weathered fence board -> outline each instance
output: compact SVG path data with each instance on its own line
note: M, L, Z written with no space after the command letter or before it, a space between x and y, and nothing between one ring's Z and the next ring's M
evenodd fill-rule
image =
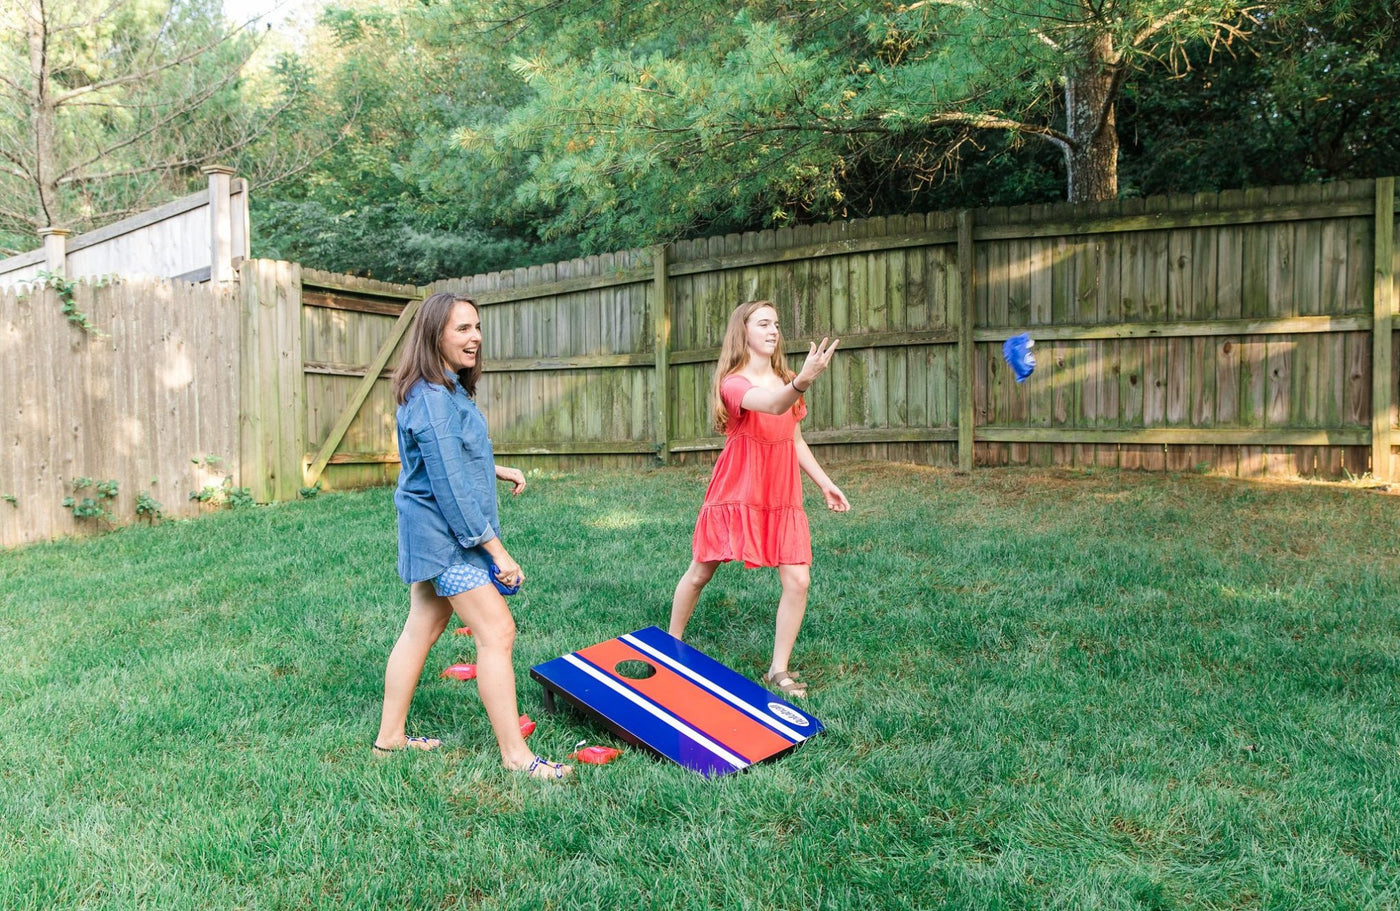
M97 329L92 333L65 319L59 294L49 288L0 289L0 380L11 393L12 407L0 424L0 506L0 546L98 530L137 519L138 498L144 495L167 516L191 515L203 508L189 496L210 486L221 487L227 474L240 484L238 452L239 377L237 291L233 288L149 280L75 287L74 302ZM96 499L111 518L77 518L62 502L69 497ZM98 498L95 487L73 490L79 478L118 483L115 498Z

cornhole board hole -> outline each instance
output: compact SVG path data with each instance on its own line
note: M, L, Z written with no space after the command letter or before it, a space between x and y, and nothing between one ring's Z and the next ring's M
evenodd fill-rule
M553 712L557 695L599 721L620 739L652 751L706 777L728 774L782 755L825 729L819 721L756 683L653 625L531 667L531 676L543 686L545 710Z

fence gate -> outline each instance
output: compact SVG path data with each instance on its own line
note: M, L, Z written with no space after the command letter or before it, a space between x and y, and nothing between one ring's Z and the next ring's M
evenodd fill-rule
M258 501L285 500L318 483L345 488L387 483L398 474L393 405L387 373L422 297L421 288L316 271L281 262L254 261L244 264L243 400L246 404L243 460L244 476Z

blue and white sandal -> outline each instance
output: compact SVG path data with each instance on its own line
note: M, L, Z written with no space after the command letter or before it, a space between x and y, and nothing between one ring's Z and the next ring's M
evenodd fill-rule
M372 749L376 755L386 755L413 750L422 751L432 751L438 749L441 745L441 741L433 738L425 737L407 737L404 746L390 748L381 746L376 741L372 743Z
M541 780L562 780L566 777L565 764L548 761L539 756L535 756L530 765L523 770L529 778Z

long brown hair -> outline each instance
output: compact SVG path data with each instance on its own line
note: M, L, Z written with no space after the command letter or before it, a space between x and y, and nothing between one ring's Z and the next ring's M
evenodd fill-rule
M763 307L776 308L770 300L751 300L738 305L731 314L722 344L711 388L710 400L714 429L723 433L730 416L720 394L720 388L723 381L744 367L749 359L746 335L747 322L754 312ZM783 336L779 327L777 344L771 358L771 363L774 370L786 383L796 375L786 364Z
M412 322L403 354L392 377L391 386L396 402L401 405L406 401L409 391L419 379L446 387L447 381L443 368L444 359L440 347L443 332L456 304L460 302L470 303L479 316L480 309L474 300L464 295L451 292L440 292L426 298ZM458 380L470 396L474 396L482 370L482 359L479 351L476 362L471 368L457 372Z

